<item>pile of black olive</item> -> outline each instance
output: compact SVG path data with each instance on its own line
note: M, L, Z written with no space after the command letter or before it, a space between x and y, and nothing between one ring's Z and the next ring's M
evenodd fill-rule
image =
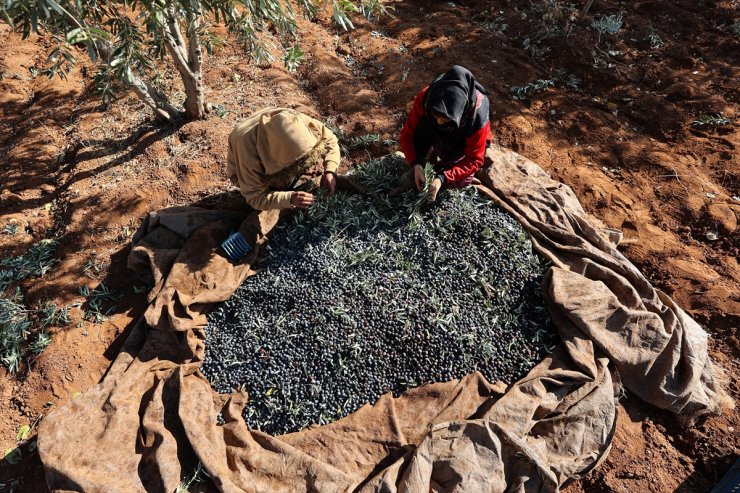
M319 195L310 210L298 212L274 230L267 253L256 266L260 273L248 278L229 300L216 306L209 315L205 359L201 370L219 393L246 388L251 399L243 414L249 426L276 435L296 431L313 424L326 424L349 414L389 391L396 395L413 386L459 378L477 369L488 379L512 383L528 372L554 343L554 335L539 287L546 265L533 253L530 241L518 222L472 188L443 191L436 204L426 205L423 195L411 191L398 198L387 197L398 164L393 156L369 162L355 172L355 180L367 191L366 195L339 193L331 197Z

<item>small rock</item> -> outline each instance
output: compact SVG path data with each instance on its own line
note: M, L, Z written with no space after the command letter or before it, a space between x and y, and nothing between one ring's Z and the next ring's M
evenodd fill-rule
M708 213L712 221L716 222L717 226L722 233L727 234L732 234L737 228L737 217L735 213L729 205L722 203L713 203L708 206Z

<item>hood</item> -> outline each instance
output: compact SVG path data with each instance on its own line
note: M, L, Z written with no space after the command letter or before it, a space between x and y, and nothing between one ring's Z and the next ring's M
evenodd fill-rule
M306 157L317 145L318 139L305 124L296 111L292 110L285 110L278 113L262 115L258 124L256 140L257 150L267 175L273 175L293 165L298 161Z
M458 128L465 123L465 115L471 108L475 108L477 98L476 89L484 94L489 94L475 79L471 72L462 66L455 65L447 72L436 79L429 87L426 99L426 110L431 110L448 118L454 123L454 127Z

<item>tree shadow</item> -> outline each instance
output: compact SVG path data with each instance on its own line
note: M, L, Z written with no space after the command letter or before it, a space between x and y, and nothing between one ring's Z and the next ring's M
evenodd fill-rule
M70 163L65 165L60 171L67 173L73 173L71 177L58 186L48 195L40 197L16 201L4 207L6 213L17 213L40 207L44 204L58 199L76 183L127 163L143 154L153 144L178 132L182 124L161 126L157 125L135 130L132 134L103 147L101 140L99 149L78 154ZM8 190L18 190L21 185L26 191L50 182L45 170L40 169L34 174L21 174L8 180ZM74 168L85 161L111 155L126 147L131 147L128 151L94 168L75 173ZM42 155L37 158L28 158L29 162L42 163ZM18 164L24 164L25 160Z

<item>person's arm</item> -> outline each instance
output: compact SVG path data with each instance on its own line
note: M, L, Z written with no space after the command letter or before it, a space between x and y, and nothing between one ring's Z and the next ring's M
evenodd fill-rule
M466 139L465 157L457 164L443 172L443 182L452 182L460 180L469 176L475 173L483 166L487 144L491 139L491 133L490 124L486 123L481 129Z
M428 86L419 92L416 97L404 125L399 138L402 151L409 165L413 166L417 160L417 155L414 143L414 135L421 119L424 115L423 102Z
M240 189L242 195L250 206L258 210L286 209L292 206L291 201L293 191L278 191L270 190L268 186L263 183L260 175L249 169L243 169L243 173L240 181Z
M341 157L338 139L335 135L329 128L322 124L322 140L324 141L326 148L326 154L324 158L324 172L336 173L340 163Z
M274 191L269 189L268 185L264 182L264 177L259 171L261 167L260 160L255 147L251 142L233 142L230 138L230 144L233 144L234 153L232 154L235 171L237 175L240 192L250 206L259 210L283 209L291 206L291 198L292 192Z

